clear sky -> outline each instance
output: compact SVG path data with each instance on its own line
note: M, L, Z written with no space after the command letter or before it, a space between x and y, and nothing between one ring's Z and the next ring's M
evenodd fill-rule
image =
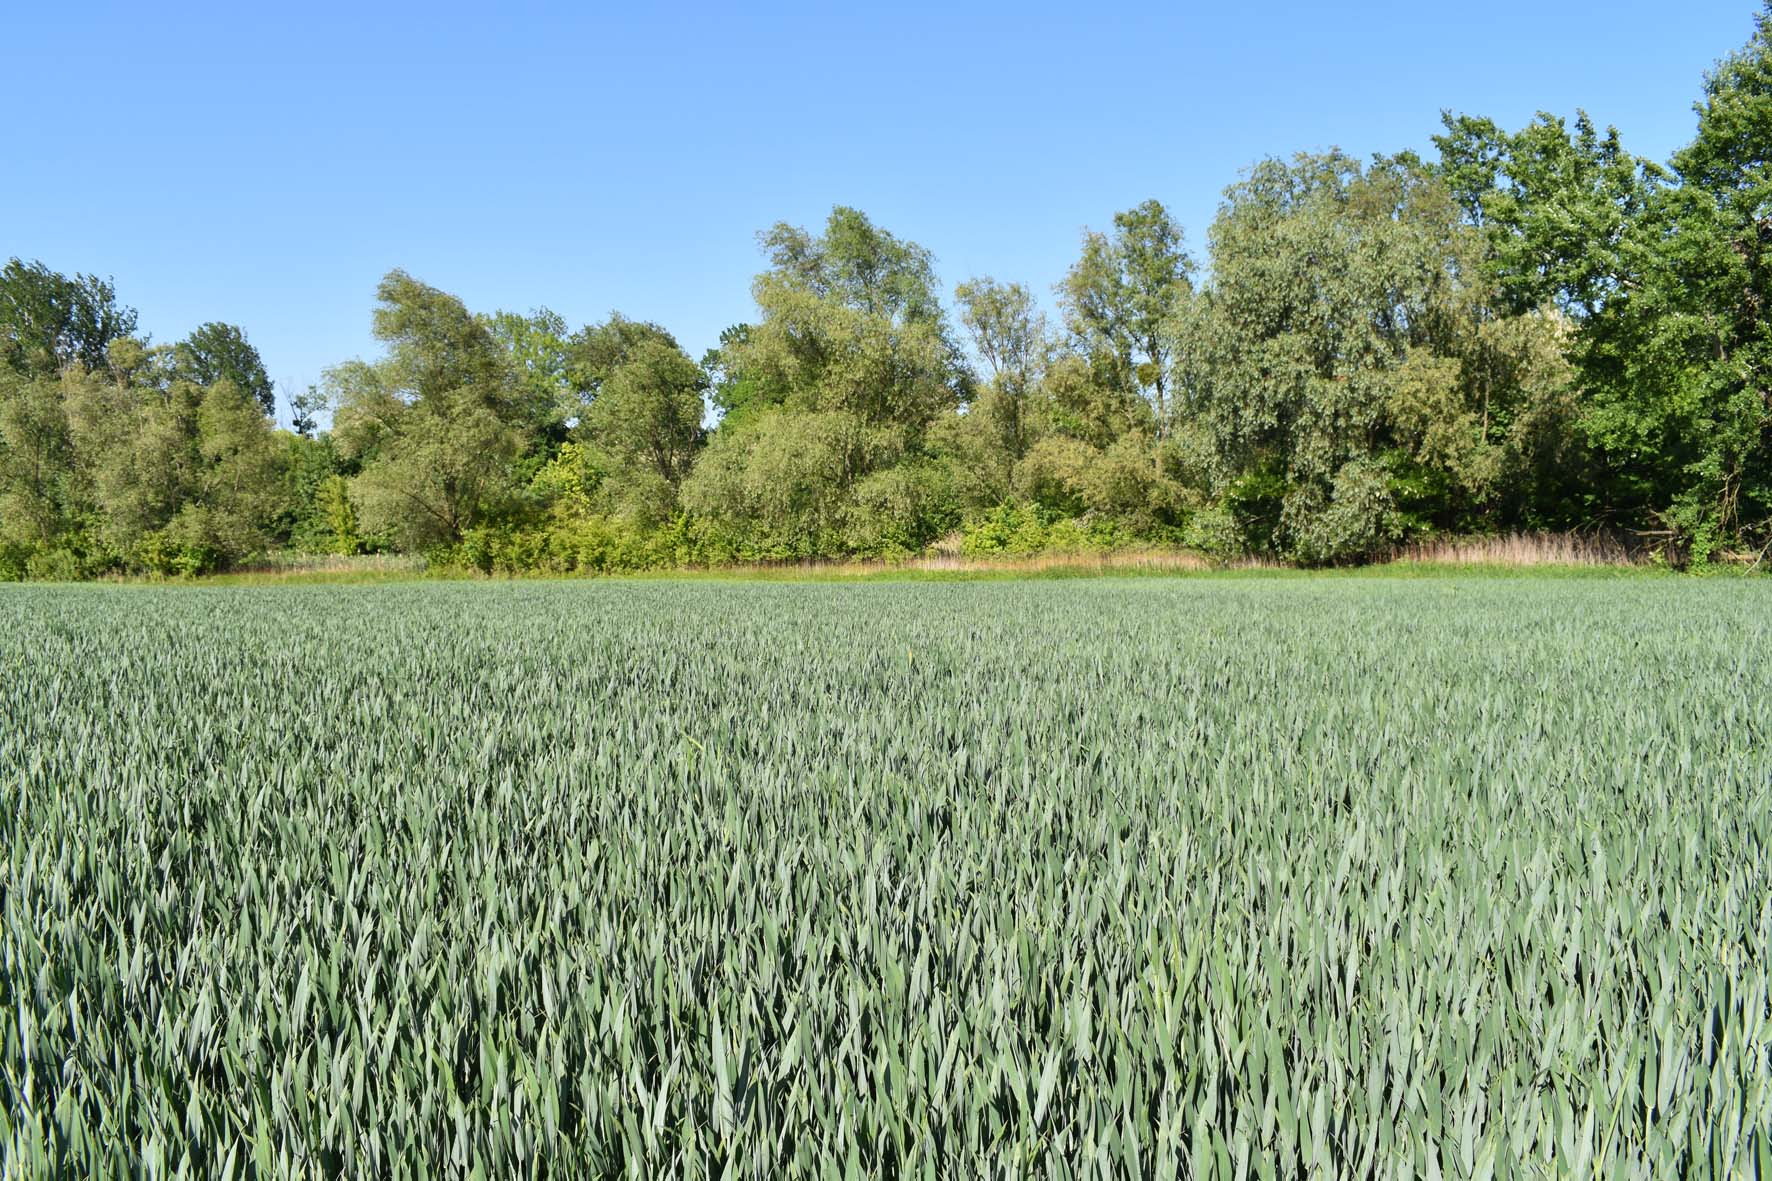
M550 306L575 326L617 310L664 324L698 358L724 326L748 317L758 231L779 219L815 227L837 202L933 250L946 288L974 274L1025 281L1046 296L1076 254L1079 232L1152 195L1177 212L1199 254L1222 188L1259 157L1338 146L1357 154L1428 147L1442 108L1487 114L1513 129L1542 109L1618 125L1630 150L1662 160L1689 136L1703 71L1752 33L1752 0L1491 0L1487 3L868 4L384 4L356 3L63 3L8 6L0 65L0 254L111 277L156 340L171 341L211 318L242 324L280 385L299 389L336 361L376 353L368 323L378 276L397 265L485 311Z

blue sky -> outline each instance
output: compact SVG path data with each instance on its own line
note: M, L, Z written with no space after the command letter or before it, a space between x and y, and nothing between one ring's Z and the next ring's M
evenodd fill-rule
M9 115L0 160L0 253L111 277L156 340L172 340L211 318L242 324L281 385L299 389L336 361L376 353L368 322L378 276L397 265L487 311L551 306L575 326L619 311L665 324L696 357L726 325L748 317L757 231L778 220L817 226L834 203L849 204L934 251L946 288L975 274L1024 281L1046 295L1075 255L1081 231L1152 195L1179 215L1198 254L1222 189L1257 158L1337 146L1358 154L1428 147L1442 108L1487 114L1514 128L1542 109L1618 125L1630 149L1662 160L1690 135L1703 70L1749 37L1755 6L1747 0L1438 3L725 5L374 4L30 4L7 13L0 100Z

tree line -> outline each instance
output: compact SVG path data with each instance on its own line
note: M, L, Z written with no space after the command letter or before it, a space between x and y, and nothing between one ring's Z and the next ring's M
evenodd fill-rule
M0 575L25 578L212 571L279 549L310 553L409 552L484 570L602 571L730 561L911 554L947 539L976 554L1161 544L1319 564L1359 561L1429 535L1577 529L1633 536L1677 563L1704 563L1772 548L1772 8L1747 44L1704 78L1695 137L1664 165L1627 152L1616 130L1545 114L1512 132L1483 117L1446 114L1431 157L1409 151L1362 160L1337 151L1261 161L1226 190L1200 259L1162 203L1147 200L1088 233L1057 290L1055 323L1027 285L980 276L959 284L946 304L930 252L842 206L816 231L780 223L759 236L767 265L753 282L755 313L697 362L663 326L618 315L574 330L551 311L483 313L397 269L380 283L372 326L385 354L339 365L288 404L289 429L275 426L273 383L243 330L211 322L171 346L146 341L109 282L14 259L0 273Z

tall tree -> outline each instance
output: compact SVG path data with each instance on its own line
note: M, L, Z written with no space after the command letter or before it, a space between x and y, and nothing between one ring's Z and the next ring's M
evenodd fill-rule
M863 212L844 205L833 208L822 235L814 235L803 228L779 223L759 236L772 265L771 276L781 283L836 302L860 312L901 323L938 323L942 318L932 255L919 245L898 238L874 224Z
M521 436L484 404L466 392L438 395L408 409L353 485L353 493L361 503L364 530L390 538L398 546L411 552L459 542L469 530L495 521L517 491L512 466L521 451Z
M354 362L328 371L327 382L335 398L334 428L343 457L362 466L353 489L363 502L363 527L416 549L459 541L466 530L490 521L514 494L517 479L512 464L532 444L554 410L520 380L510 356L483 318L472 315L459 299L395 270L381 282L373 323L375 335L389 346L386 358L374 363Z
M1732 544L1772 545L1772 491L1767 384L1757 376L1769 362L1766 302L1772 295L1767 160L1772 144L1772 74L1767 13L1761 13L1749 44L1706 76L1696 138L1673 158L1671 171L1625 153L1614 130L1600 134L1583 113L1573 126L1544 114L1519 133L1504 133L1489 120L1448 116L1440 143L1441 172L1489 243L1488 267L1511 311L1551 302L1573 322L1565 344L1581 392L1574 434L1592 460L1582 473L1583 517L1667 538L1675 555L1701 559Z
M597 399L604 385L614 373L640 352L654 346L667 352L678 353L682 351L676 340L667 330L655 323L632 319L613 311L604 323L585 326L571 336L566 347L567 375L576 399L577 411L581 416Z
M483 319L494 339L504 351L525 404L530 407L539 427L556 440L580 411L572 378L572 353L565 319L545 307L525 315L502 310Z
M752 285L760 316L726 353L725 365L758 384L760 398L797 409L851 413L867 422L916 436L938 412L966 399L970 377L948 333L928 252L875 226L859 211L837 206L821 237L783 223L760 236L772 264Z
M955 291L962 322L973 339L975 349L988 368L992 379L1014 394L1025 394L1039 379L1050 359L1050 342L1045 315L1040 311L1028 289L1020 283L1001 283L988 276L960 284Z
M275 412L275 393L259 353L240 328L229 324L212 322L202 325L173 348L174 373L179 378L207 388L223 380L229 381L240 391L255 401L265 416L273 416Z
M1485 232L1491 249L1487 263L1506 309L1519 313L1554 303L1565 315L1584 320L1597 314L1609 299L1631 285L1634 266L1631 234L1666 177L1665 169L1625 151L1615 127L1600 133L1586 112L1578 112L1572 131L1562 118L1541 113L1521 131L1509 134L1487 118L1443 113L1444 133L1434 138L1440 154L1438 171L1471 223Z
M1670 408L1680 442L1678 486L1664 517L1701 559L1733 542L1772 552L1772 6L1757 15L1754 34L1745 47L1720 61L1705 79L1695 138L1671 161L1682 185L1662 203L1651 274L1629 315L1641 327L1627 338L1634 344L1630 367L1643 385L1664 391L1657 402Z
M663 340L651 339L640 342L601 384L598 395L585 414L584 434L625 469L628 482L650 484L656 491L648 498L655 517L662 518L675 509L676 491L687 476L704 436L702 424L706 375L680 348Z
M494 408L505 408L516 399L509 360L485 320L470 313L460 299L416 279L399 268L388 273L379 285L372 323L375 337L387 346L386 371L410 401L463 394Z
M1019 283L1002 284L987 276L958 285L955 294L960 307L960 317L972 338L975 351L989 371L989 382L970 412L988 425L993 443L1009 462L1018 461L1030 443L1027 404L1051 362L1052 348L1046 320L1027 288Z
M1170 426L1169 376L1172 323L1192 289L1193 262L1185 250L1183 230L1159 201L1153 199L1115 215L1112 233L1086 232L1081 256L1058 287L1065 325L1076 348L1089 358L1100 379L1114 388L1137 392L1151 403L1159 436Z
M134 332L137 318L135 310L117 303L113 284L90 275L63 276L39 262L27 264L14 256L0 271L0 361L18 373L46 378L76 364L93 373L105 369L110 344Z
M0 543L12 542L33 550L54 546L74 525L77 512L75 458L60 379L24 378L0 371Z
M759 315L745 330L730 334L717 361L724 389L743 388L745 413L721 427L685 488L686 504L738 528L756 528L770 553L810 553L841 535L847 515L860 511L854 491L870 475L921 454L931 424L971 396L970 374L949 334L928 252L875 226L859 211L837 206L820 235L780 224L760 236L771 265L752 285Z
M1481 236L1465 222L1450 190L1419 161L1407 156L1375 161L1368 169L1341 152L1261 163L1229 191L1212 231L1213 279L1203 304L1185 321L1185 358L1179 372L1213 456L1211 482L1218 497L1241 516L1253 542L1313 563L1365 556L1398 539L1411 522L1452 524L1460 513L1481 512L1510 481L1503 474L1538 466L1545 425L1566 402L1567 373L1542 357L1548 333L1555 359L1556 323L1542 316L1521 331L1484 331L1495 312Z

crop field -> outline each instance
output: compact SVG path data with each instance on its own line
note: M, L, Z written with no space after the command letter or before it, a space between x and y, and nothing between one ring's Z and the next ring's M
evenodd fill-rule
M670 581L237 588L27 587L0 592L0 1173L7 1177L1199 1177L1772 1177L1772 587L1746 579L1465 577L1263 577L858 585Z

